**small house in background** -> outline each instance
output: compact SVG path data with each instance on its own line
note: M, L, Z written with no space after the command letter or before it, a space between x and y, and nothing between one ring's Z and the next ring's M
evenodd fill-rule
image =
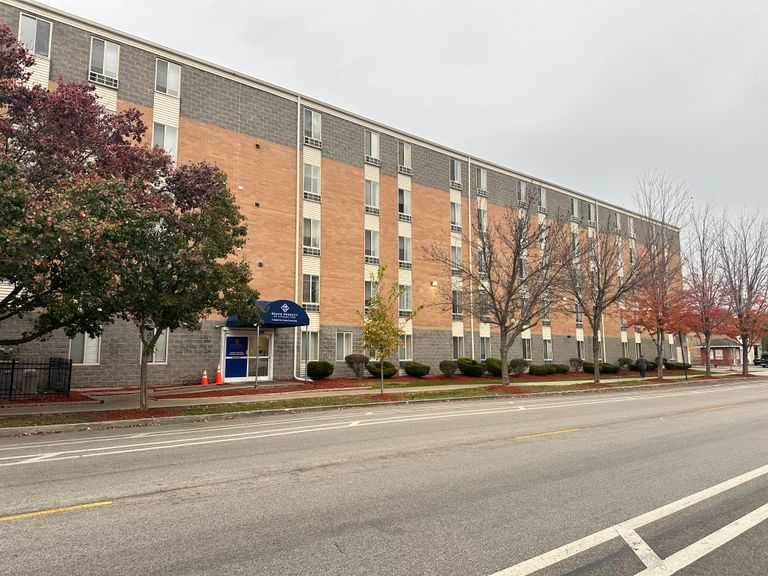
M714 367L725 366L732 366L741 365L742 359L742 349L739 340L724 336L718 336L712 338L710 346L710 361ZM706 350L704 346L699 346L700 352L700 359L702 364L706 364Z

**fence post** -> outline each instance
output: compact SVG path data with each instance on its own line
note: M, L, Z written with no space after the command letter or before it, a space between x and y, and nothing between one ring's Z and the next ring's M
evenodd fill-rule
M15 369L16 359L14 358L11 363L11 372L8 401L9 399L10 401L13 397L13 389L14 385Z

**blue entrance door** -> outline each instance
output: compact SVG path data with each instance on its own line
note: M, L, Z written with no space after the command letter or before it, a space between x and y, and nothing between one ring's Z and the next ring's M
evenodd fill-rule
M225 379L244 378L248 377L248 360L249 338L246 336L230 336L226 336L225 355Z

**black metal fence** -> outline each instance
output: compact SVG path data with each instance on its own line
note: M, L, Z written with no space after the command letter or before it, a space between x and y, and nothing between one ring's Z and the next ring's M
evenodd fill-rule
M47 360L10 360L0 361L0 400L14 400L39 398L49 394L61 394L69 396L71 383L72 363L71 359L51 358Z

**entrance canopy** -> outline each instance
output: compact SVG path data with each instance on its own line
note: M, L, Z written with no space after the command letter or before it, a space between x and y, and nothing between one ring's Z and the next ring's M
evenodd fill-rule
M305 310L298 303L288 300L277 300L273 301L259 301L254 303L264 310L260 313L261 324L261 328L274 328L307 326L310 322L309 318ZM228 317L225 325L230 328L254 328L255 326L251 324L241 322L236 315Z

